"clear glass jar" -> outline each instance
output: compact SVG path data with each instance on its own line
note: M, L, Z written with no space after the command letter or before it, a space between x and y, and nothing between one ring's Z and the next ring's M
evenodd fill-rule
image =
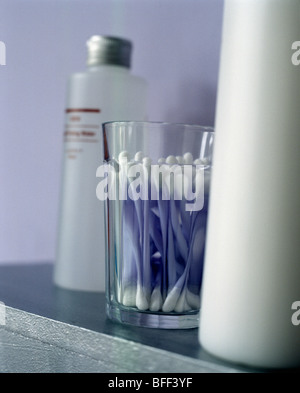
M107 313L110 318L122 322L141 326L174 329L198 327L198 323L208 207L208 203L214 134L212 128L193 125L146 122L111 122L103 124L104 155L105 165L98 169L97 176L102 179L98 182L97 197L106 201L106 281Z

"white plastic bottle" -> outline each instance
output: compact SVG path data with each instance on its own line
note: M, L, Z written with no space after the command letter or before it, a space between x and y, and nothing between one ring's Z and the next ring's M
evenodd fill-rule
M130 62L132 47L131 42L120 38L104 36L92 36L87 43L88 50L87 71L71 75L68 86L68 90L64 139L64 158L58 234L57 254L54 272L54 281L56 285L69 289L89 291L105 291L105 251L104 202L98 200L96 196L96 189L97 185L96 170L103 162L102 123L115 120L145 120L147 115L146 105L147 83L141 78L130 74Z
M300 319L299 315L300 295L300 189L300 68L292 63L292 43L300 38L300 0L226 0L225 8L214 149L210 203L199 333L200 342L204 349L217 357L248 366L264 368L300 368Z

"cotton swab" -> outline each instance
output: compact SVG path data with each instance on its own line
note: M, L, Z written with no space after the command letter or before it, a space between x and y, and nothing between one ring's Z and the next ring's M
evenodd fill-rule
M167 257L168 235L168 224L169 208L169 204L167 199L167 195L165 194L164 179L165 173L164 169L166 164L163 164L160 168L162 175L161 180L156 172L152 178L154 182L150 185L155 188L155 193L158 197L157 202L160 224L162 241L163 251L161 256L162 258L162 296L164 300L167 293Z
M141 273L139 267L139 258L141 258L140 249L137 239L136 232L137 228L136 221L136 216L132 200L124 200L123 217L123 258L121 282L121 293L123 293L122 302L125 306L136 306L136 298L137 286L139 282Z
M162 309L166 312L170 312L174 310L178 312L181 312L190 308L186 301L185 296L185 291L183 291L183 287L186 286L187 279L189 272L192 259L191 254L191 250L190 250L186 265L184 272L177 282L173 287L169 293L163 305ZM185 155L185 159L188 163L193 159L190 153ZM183 187L187 187L186 183ZM186 179L185 178L186 182L190 179ZM196 183L198 180L196 176ZM191 244L193 248L193 241Z
M203 164L201 159L199 158L198 158L194 160L193 164L196 165L202 165Z
M173 215L177 213L173 212L174 207L172 202L174 197L174 186L171 182L170 174L172 166L177 164L178 162L175 156L171 155L166 158L166 165L163 166L163 181L162 186L167 188L167 192L169 195L169 212L167 234L167 239L168 243L167 250L167 259L165 262L167 266L167 275L168 279L167 283L168 289L167 287L167 292L171 291L170 290L176 282L176 264L175 249L172 222L169 218Z
M150 304L150 311L156 312L160 310L162 310L161 309L163 302L161 287L161 270L159 270L158 274L157 272L156 282L155 280L154 288L151 295Z
M142 162L144 156L142 151L140 151L136 153L134 157L134 161L138 162Z
M168 156L165 162L166 164L171 165L178 164L178 162L175 156L171 155L169 156Z
M141 209L141 200L133 201L129 201L124 202L124 208L129 216L128 218L124 217L125 222L130 221L132 217L136 217L137 221L135 224L127 225L126 228L131 235L132 245L134 251L136 255L135 256L137 275L136 298L136 307L140 310L147 310L149 307L149 303L143 289L143 273L141 265L141 262L143 258L143 254L141 249L141 245L143 230L143 219ZM126 292L125 302L133 303L132 297L135 292L134 288L130 285ZM128 157L128 152L123 152L119 154L119 159L122 165L126 165ZM129 177L128 177L129 186L132 179ZM132 206L132 209L129 208L131 202ZM124 295L123 297L123 305L124 303ZM125 296L125 289L124 294Z
M188 289L186 291L186 300L188 304L191 308L192 309L198 309L200 305L200 295L195 294ZM200 293L200 290L199 291Z
M190 269L191 264L199 249L202 251L203 244L199 242L193 242L190 250L188 259L183 273L168 295L163 305L162 310L165 312L171 312L177 308L177 312L186 304L179 296L185 296L186 285ZM199 238L204 240L204 234ZM179 306L178 304L179 301ZM184 310L180 311L181 312Z
M150 304L150 308L149 306L150 311L154 312L158 312L161 309L163 302L161 291L161 287L159 283L154 289L151 295Z
M118 161L120 165L126 165L129 160L130 156L128 152L126 151L122 151L118 156Z
M183 156L184 164L188 164L189 165L193 164L193 155L189 152L185 153Z
M124 289L124 292L122 300L122 304L125 306L130 307L135 307L136 305L137 287L134 285L130 286L126 286Z
M144 220L143 231L143 286L145 294L147 301L150 301L151 289L151 277L150 254L150 248L149 241L150 243L149 228L149 214L150 216L149 198L150 194L149 189L149 180L151 177L151 159L148 157L143 157L143 183L147 190L143 204L143 216Z
M184 158L181 156L176 156L177 163L180 165L184 164Z
M175 308L174 306L174 311L180 313L191 310L192 309L188 303L186 297L186 289L182 290L181 294L177 302Z
M116 189L120 200L124 200L124 192L127 188L127 185L123 183L124 179L125 179L124 170L126 171L126 165L129 159L129 153L126 151L122 151L118 157L118 161L119 165L118 166L119 172L116 178ZM116 226L116 257L119 261L121 257L121 251L122 227L121 223L122 223L123 208L122 203L115 202L116 214L117 225ZM123 287L119 285L117 295L120 302L123 296Z
M160 311L170 313L180 313L199 308L200 300L200 295L196 292L201 283L197 284L202 274L201 265L203 246L205 239L205 220L201 219L204 213L196 211L187 212L184 208L186 204L186 199L176 201L176 196L186 194L189 200L195 194L191 194L192 187L199 192L199 177L195 171L195 166L204 165L204 159L193 159L193 155L189 152L181 156L170 155L166 158L161 157L158 161L162 175L160 179L155 176L151 178L151 160L140 151L135 154L132 161L129 161L129 153L125 151L120 153L119 158L120 174L124 174L131 165L139 164L141 169L141 186L146 187L145 200L140 199L122 203L119 214L123 218L124 230L124 250L131 248L130 252L123 252L124 261L123 274L124 281L119 283L121 287L119 298L124 306L135 307L142 311L149 310L153 312ZM193 165L194 170L191 178L184 177L183 165ZM129 189L133 178L127 177L127 185ZM169 182L172 170L174 174L173 183ZM157 196L156 200L151 200L152 193ZM117 235L115 244L118 248L119 241ZM174 173L176 166L182 169ZM194 275L194 279L190 280L190 275ZM195 263L198 258L200 263Z

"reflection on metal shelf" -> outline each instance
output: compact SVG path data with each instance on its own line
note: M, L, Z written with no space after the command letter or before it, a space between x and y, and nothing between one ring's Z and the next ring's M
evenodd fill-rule
M157 373L182 372L249 372L250 370L223 362L212 357L203 351L198 341L198 329L176 330L142 328L114 322L108 319L105 312L105 293L86 292L66 290L53 285L53 263L36 263L25 265L0 265L0 299L5 305L5 326L0 326L0 372L114 372Z
M6 307L4 303L0 301L0 326L3 325L5 325L6 321Z
M111 336L32 314L27 312L8 307L6 311L7 325L0 328L0 372L53 373L95 372L102 373L210 373L235 372L237 370L213 364L202 360L191 358L119 338Z

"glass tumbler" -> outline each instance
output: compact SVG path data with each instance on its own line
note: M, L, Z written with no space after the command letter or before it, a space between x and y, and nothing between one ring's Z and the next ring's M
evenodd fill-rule
M98 168L97 173L99 180L97 188L97 198L106 201L106 290L107 314L109 318L121 322L145 327L175 329L198 328L201 287L206 231L210 180L214 135L213 128L194 125L148 122L132 122L109 122L103 124L104 165Z

